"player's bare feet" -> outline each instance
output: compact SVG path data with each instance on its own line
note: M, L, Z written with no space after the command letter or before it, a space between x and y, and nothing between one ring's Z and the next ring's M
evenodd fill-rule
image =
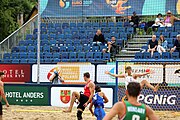
M154 91L155 92L157 92L159 88L159 83L155 86Z
M65 110L62 111L67 113L73 111L69 109Z

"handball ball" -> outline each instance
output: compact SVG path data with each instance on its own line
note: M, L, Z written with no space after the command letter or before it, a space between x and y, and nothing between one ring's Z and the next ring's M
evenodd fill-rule
M146 69L146 72L150 72L150 69Z

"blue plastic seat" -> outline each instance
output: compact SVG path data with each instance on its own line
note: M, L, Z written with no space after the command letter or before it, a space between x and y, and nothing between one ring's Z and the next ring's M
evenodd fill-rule
M32 64L37 63L37 60L35 59L28 59L28 63Z
M60 58L56 58L52 60L52 63L56 63L61 62L61 59Z
M83 50L85 51L83 52L88 52L92 49L91 48L90 46L84 46Z
M76 62L77 60L77 53L75 52L70 52L69 54L69 58L71 62Z
M92 22L92 26L95 28L98 28L99 27L99 23L98 22L94 22L93 24Z
M171 57L173 59L179 59L179 52L172 52Z
M17 47L13 47L11 50L11 52L19 52L19 50L18 45Z
M84 23L84 27L87 28L88 28L92 27L92 23L86 22L88 23Z
M102 61L102 52L94 52L94 60L97 61Z
M57 29L61 28L61 23L55 23L55 29Z
M44 62L45 63L52 63L52 59L48 59L50 58L46 59L45 57Z
M76 28L77 27L76 23L70 23L70 28L73 29L71 28Z
M73 41L69 39L68 38L65 42L65 45L68 46L72 46L73 45Z
M47 29L45 28L41 28L41 32L39 33L43 34L47 34Z
M67 52L62 52L61 57L62 61L64 59L69 59L69 53Z
M116 25L116 27L123 27L123 22L117 22Z
M69 28L69 23L62 23L62 27L63 29L68 28Z
M4 59L10 59L11 57L11 53L4 53L3 58Z
M10 63L19 64L19 59L12 59L12 62Z
M48 35L46 34L41 34L40 39L43 40L47 40L48 39Z
M71 30L69 28L65 28L67 29L64 29L63 34L67 35L65 34L71 34Z
M176 38L176 37L178 34L178 32L171 32L170 34L170 38Z
M76 46L80 46L81 45L81 41L77 39L76 39L73 41L75 47Z
M110 53L103 53L103 58L101 59L106 60L110 60Z
M56 34L56 29L54 28L48 28L47 30L48 32L46 33L51 34Z
M138 52L136 53L135 54L135 59L142 59L143 57L143 53L139 52Z
M63 33L61 28L56 28L56 34L58 35Z
M168 32L174 32L174 27L167 27L166 30Z
M51 59L53 57L52 53L48 52L45 52L43 56L45 60L46 59Z
M70 52L74 52L75 50L74 46L68 46L67 51Z
M115 27L115 23L113 22L108 22L108 27Z
M49 45L49 40L44 40L46 39L40 41L41 46Z
M158 32L165 32L165 27L159 27L158 30Z
M27 52L35 52L35 47L33 46L28 46L27 48Z
M19 59L19 53L12 53L11 56L12 59Z
M33 31L33 34L37 34L38 30L36 27Z
M26 40L32 40L33 39L33 35L29 34L26 35Z
M11 63L11 59L3 59L3 63Z
M56 39L64 39L64 37L65 39L64 34L58 34L56 37Z
M45 23L41 23L40 26L42 28L46 28L46 24Z
M47 26L47 28L55 28L55 24L53 23L48 23Z
M50 34L49 37L50 40L56 40L56 34Z
M52 46L52 52L59 52L59 48L55 46Z
M124 22L124 27L131 27L131 24L128 22Z
M117 27L114 27L110 29L110 33L117 33L118 31Z
M162 32L162 34L165 38L169 38L170 33L168 32Z
M162 52L162 59L169 59L170 57L170 53L168 52Z
M72 39L72 34L65 34L64 38L67 39Z
M21 40L21 42L20 40L18 45L21 46L26 46L26 41L25 40Z
M107 23L106 22L102 22L101 24L100 22L100 27L107 27Z
M60 59L60 53L58 52L54 53L53 54L53 59L57 59L56 58Z
M81 23L77 23L77 28L83 28L84 26L84 24L80 22Z
M83 48L82 46L76 46L75 49L76 52L82 52Z
M92 52L98 52L100 50L99 47L100 46L92 46Z
M89 45L89 40L87 39L81 39L81 44L84 46Z
M144 52L143 54L143 58L146 59L151 59L151 55L150 52Z
M133 34L134 32L134 28L132 27L128 27L126 30L127 34Z
M86 59L89 61L88 59L93 59L94 57L94 53L92 52L87 52L86 55Z
M19 53L19 58L22 59L26 59L27 57L27 53L23 52L24 53Z
M173 38L166 38L166 39L168 43L169 44L167 45L172 44L174 43Z
M44 46L43 47L43 52L50 52L50 46L46 46L48 45Z
M156 52L154 52L153 55L153 57L151 58L156 59L160 59L160 53Z
M27 58L30 59L36 59L37 58L37 54L34 52L29 52Z
M64 46L60 46L60 47L59 51L62 52L66 52L66 47Z
M27 52L27 49L26 48L28 47L24 46L18 46L19 50L19 52Z
M20 62L18 63L28 63L28 60L26 59L20 59Z
M34 41L36 40L27 40L25 41L27 46L33 46L34 45Z
M50 40L49 43L51 46L56 46L56 40Z

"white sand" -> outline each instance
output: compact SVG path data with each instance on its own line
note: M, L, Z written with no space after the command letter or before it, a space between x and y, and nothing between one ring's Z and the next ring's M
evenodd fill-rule
M3 112L3 116L2 120L76 120L76 109L75 107L71 113L64 113L61 111L65 108L54 107L50 106L18 106L12 105L8 108L7 109L4 105ZM155 113L160 117L160 120L180 120L180 112L164 111L159 112L159 111ZM94 116L92 116L88 110L87 108L83 114L83 119L86 120L96 120ZM106 109L106 114L109 110L110 109ZM117 120L117 117L113 119L113 120Z

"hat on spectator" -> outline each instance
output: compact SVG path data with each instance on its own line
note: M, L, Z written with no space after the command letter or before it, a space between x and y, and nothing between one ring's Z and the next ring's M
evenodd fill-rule
M178 34L177 37L180 37L180 34Z
M173 13L169 10L168 9L167 14L171 14Z

